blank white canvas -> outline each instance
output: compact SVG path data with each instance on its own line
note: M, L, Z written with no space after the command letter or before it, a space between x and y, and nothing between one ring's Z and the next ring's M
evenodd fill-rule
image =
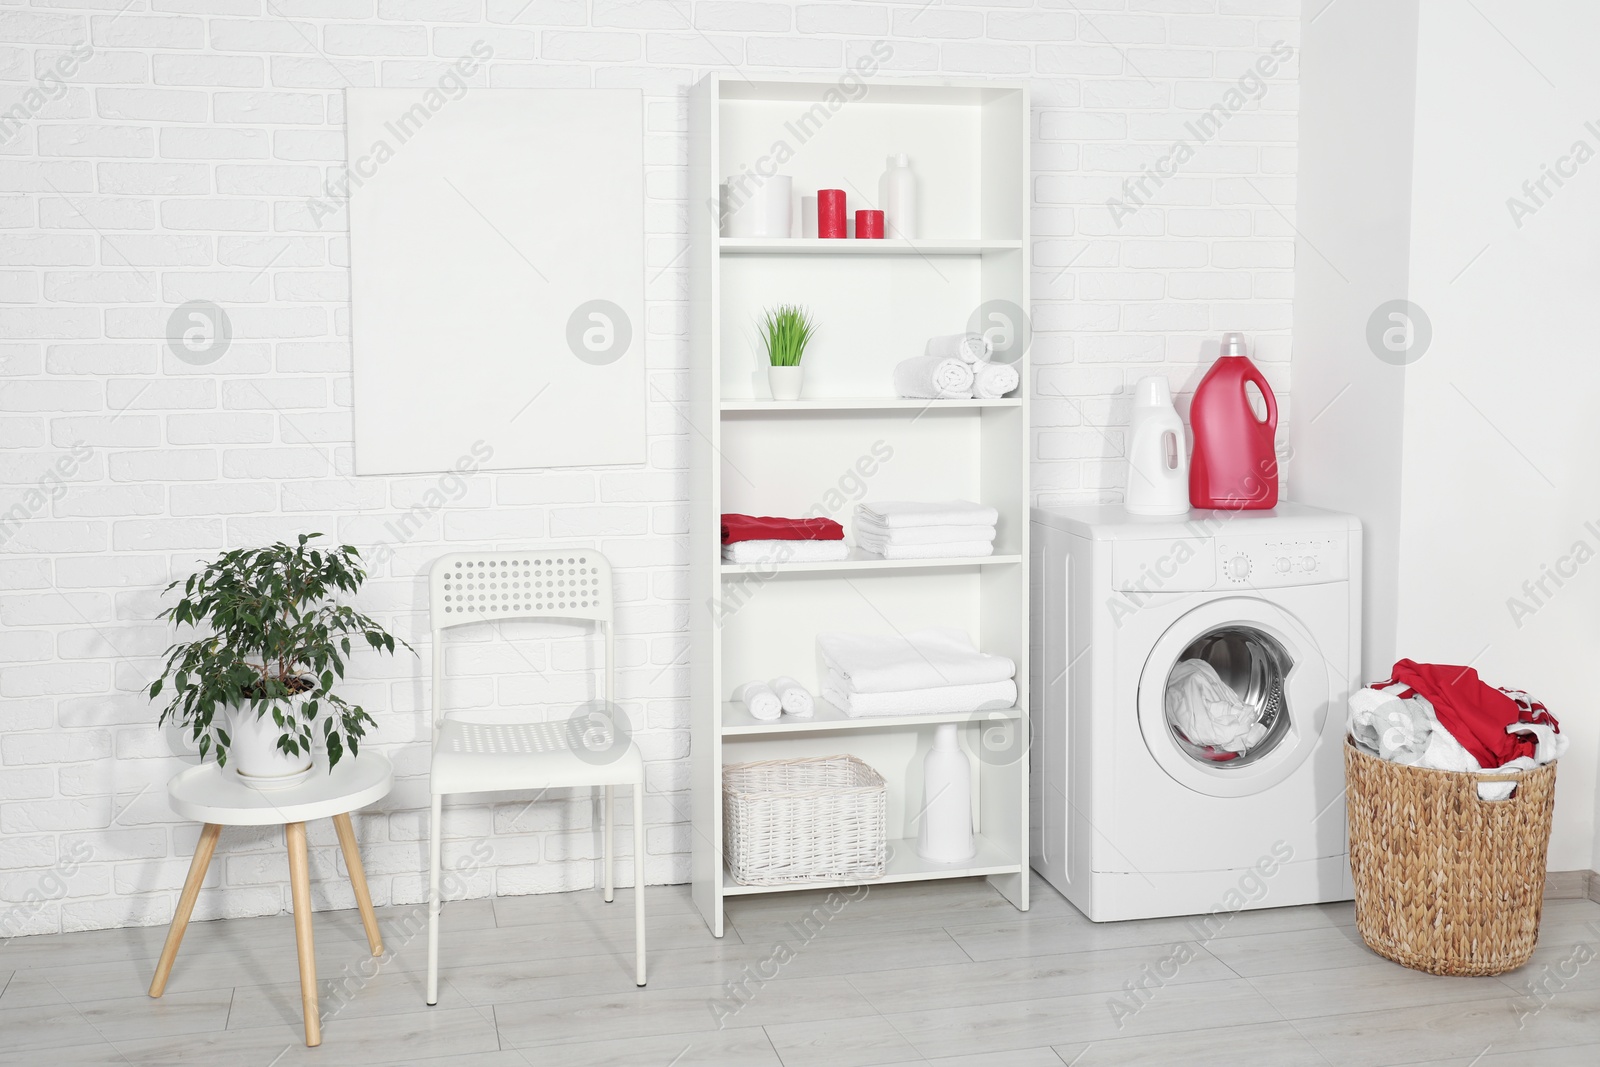
M486 468L636 464L645 461L642 97L638 90L468 89L456 99L432 89L348 89L355 461L357 474L445 471L467 457Z

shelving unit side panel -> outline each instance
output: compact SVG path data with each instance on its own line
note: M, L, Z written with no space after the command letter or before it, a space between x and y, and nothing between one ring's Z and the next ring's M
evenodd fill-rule
M690 423L690 587L692 591L689 618L691 719L690 742L691 806L691 873L695 903L715 935L723 936L722 858L720 651L714 607L720 587L720 459L720 410L718 390L719 219L710 206L718 203L716 169L719 77L711 74L690 89L688 180L691 203L688 215L689 257L689 392L683 417Z

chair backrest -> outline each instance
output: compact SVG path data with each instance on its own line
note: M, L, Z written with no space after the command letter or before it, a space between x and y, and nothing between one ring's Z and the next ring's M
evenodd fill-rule
M556 618L592 620L611 623L613 592L611 564L601 553L591 549L537 550L450 553L436 561L430 573L430 627L436 631L463 624L506 618Z
M430 625L433 640L432 675L433 726L436 733L443 721L443 631L451 627L495 620L526 618L595 621L604 631L603 675L607 708L614 706L614 644L612 567L607 557L592 549L544 549L533 549L454 552L437 559L430 570L429 591Z

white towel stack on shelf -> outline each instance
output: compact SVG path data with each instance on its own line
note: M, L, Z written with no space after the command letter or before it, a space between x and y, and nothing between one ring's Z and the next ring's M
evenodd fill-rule
M966 632L958 628L934 628L905 634L875 636L830 632L819 633L816 638L825 699L851 717L973 712L1011 707L1016 703L1015 662L1007 657L979 652Z
M901 397L923 399L997 399L1016 389L1021 381L1015 365L990 362L993 347L985 337L975 334L955 334L932 337L927 342L924 355L902 361L896 366L893 377L896 390Z
M985 557L993 554L998 512L995 508L965 501L937 502L890 501L858 505L854 514L854 527L857 546L888 559L921 559Z

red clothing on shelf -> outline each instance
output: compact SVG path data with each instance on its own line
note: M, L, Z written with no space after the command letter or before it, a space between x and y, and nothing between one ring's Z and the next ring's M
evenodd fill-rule
M1497 689L1481 681L1473 668L1463 666L1420 664L1405 658L1394 665L1392 680L1374 686L1380 688L1398 683L1409 688L1397 694L1403 700L1419 694L1431 703L1440 724L1487 769L1497 768L1521 756L1535 757L1538 745L1534 734L1506 733L1507 727L1519 723L1544 725L1559 733L1559 725L1544 705L1523 694Z
M726 513L721 516L721 540L723 544L753 540L842 540L844 535L843 527L835 520L824 518L800 519Z

